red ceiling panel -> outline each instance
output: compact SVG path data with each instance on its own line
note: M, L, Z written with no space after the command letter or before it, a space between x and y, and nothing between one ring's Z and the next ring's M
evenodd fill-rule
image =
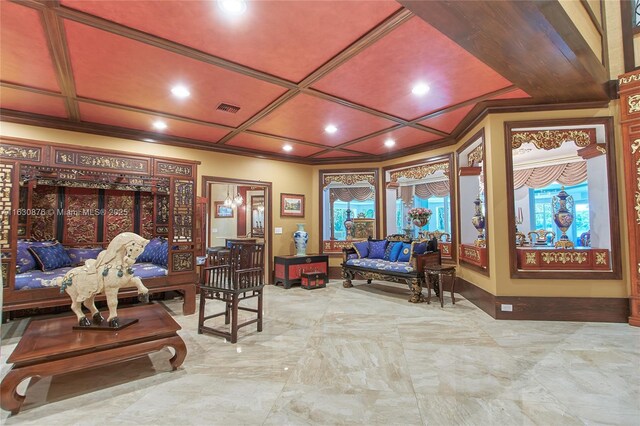
M511 83L451 40L423 21L415 17L313 85L316 89L407 119L412 119L420 116L511 85ZM430 86L430 91L425 95L420 97L412 94L412 86L418 82L424 82Z
M27 91L13 89L5 87L0 87L0 108L34 113L58 117L67 118L67 116L64 99L59 97L39 94Z
M494 97L490 98L491 100L506 99L526 98L530 98L530 97L527 93L520 89L519 89Z
M308 95L300 94L254 125L251 130L312 142L320 143L329 146L333 146L341 144L373 132L396 125L397 123L332 102ZM323 130L330 124L336 126L339 130L331 135Z
M1 51L0 70L0 77L2 81L59 92L59 87L39 14L36 10L5 1L1 1L0 6L0 47Z
M154 47L123 37L70 21L66 21L65 25L78 96L119 103L232 126L237 126L259 111L284 92L283 88ZM188 86L192 95L186 99L177 99L170 94L171 87L178 83ZM240 106L240 111L235 114L215 110L217 105L222 102Z
M362 155L362 154L347 152L333 150L335 151L329 151L322 154L320 154L314 157L315 158L335 158L354 157L358 157Z
M230 132L226 129L190 123L178 120L164 118L157 116L113 108L82 102L80 102L80 113L82 121L135 129L151 132L155 132L164 135L170 135L211 142L216 142ZM167 124L167 128L161 133L153 129L152 123L159 119Z
M361 151L365 153L377 155L391 153L398 150L407 148L435 140L441 138L434 134L408 127L404 127L399 129L347 146L346 148L357 151ZM388 139L392 139L397 143L391 148L385 146L384 143Z
M418 123L427 126L450 134L460 122L473 108L476 104L472 104L467 106L461 107L451 111L420 122Z
M246 13L235 18L224 14L215 1L196 2L190 1L125 2L99 1L65 1L61 4L120 23L274 75L298 82L401 7L395 1L352 1L346 2L330 1L326 2L280 1L249 1Z
M299 157L305 157L321 151L323 149L303 144L298 144L294 142L285 142L278 139L251 134L243 133L230 140L226 145L241 147L253 150L268 152ZM286 152L282 149L285 144L292 145L292 151Z

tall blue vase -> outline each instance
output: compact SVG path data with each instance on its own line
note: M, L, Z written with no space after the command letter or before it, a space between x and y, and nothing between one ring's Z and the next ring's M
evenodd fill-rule
M296 256L306 256L306 252L308 239L308 233L304 229L305 224L297 224L298 228L293 234L293 237L296 250Z

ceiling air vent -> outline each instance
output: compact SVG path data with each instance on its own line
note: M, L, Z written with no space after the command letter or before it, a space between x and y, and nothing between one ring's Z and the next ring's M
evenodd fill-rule
M220 111L226 112L234 114L238 112L241 108L238 106L233 105L224 103L220 103L217 107L216 109Z

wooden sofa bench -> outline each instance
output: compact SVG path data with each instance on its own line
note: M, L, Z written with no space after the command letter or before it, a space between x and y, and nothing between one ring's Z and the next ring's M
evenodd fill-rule
M426 302L427 298L422 295L422 289L426 284L424 270L427 265L441 265L441 252L437 249L437 239L432 239L428 241L420 241L428 244L426 252L419 254L411 253L409 262L394 262L384 259L369 261L365 258L360 258L355 247L343 248L342 275L344 279L343 286L347 288L353 287L352 281L357 276L367 280L368 284L375 280L406 283L413 294L408 302L417 303ZM402 236L392 235L386 238L388 242L399 242L410 243ZM438 285L434 281L433 286L438 295Z

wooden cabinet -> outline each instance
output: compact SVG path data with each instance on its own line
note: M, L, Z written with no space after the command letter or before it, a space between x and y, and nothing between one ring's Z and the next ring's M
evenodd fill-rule
M375 219L363 218L357 218L353 219L354 227L354 232L353 239L366 239L369 237L374 238L376 237L375 230Z
M299 284L301 281L301 274L304 272L320 272L328 275L328 255L311 254L306 256L274 256L275 269L274 276L274 284L282 283L285 289L290 288L292 284Z

